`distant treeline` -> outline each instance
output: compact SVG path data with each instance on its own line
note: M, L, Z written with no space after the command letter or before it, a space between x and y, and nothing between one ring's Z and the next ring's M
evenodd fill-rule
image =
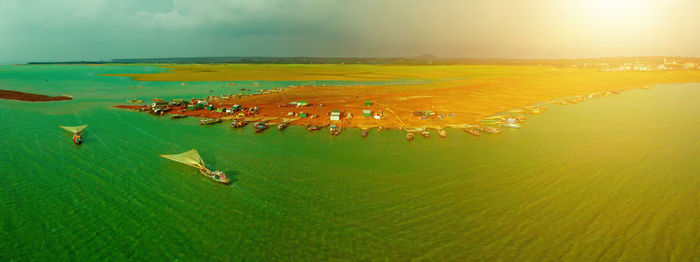
M150 58L116 59L109 61L80 61L58 62L31 62L27 64L218 64L332 64L392 64L399 65L403 64L410 65L450 65L459 64L482 65L534 65L565 66L601 63L633 63L637 62L652 63L663 63L665 58L671 61L675 59L679 62L700 62L698 58L667 57L623 57L568 59L492 59L460 58L444 58L431 55L424 55L410 58L351 58L329 57L194 57L172 58Z
M63 62L32 62L26 63L31 65L34 64L40 65L41 64L108 64L113 62L94 61L65 61Z

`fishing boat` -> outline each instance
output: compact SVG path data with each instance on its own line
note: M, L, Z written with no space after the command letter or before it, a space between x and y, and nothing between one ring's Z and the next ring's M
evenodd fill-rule
M145 101L137 99L133 99L131 100L125 100L129 103L142 103Z
M308 125L307 126L307 130L310 131L316 131L321 129L325 126Z
M422 131L421 134L424 138L430 138L430 132L426 130L427 131Z
M510 121L514 121L523 122L527 120L527 118L523 115L503 115L503 120L501 120L506 122Z
M261 132L265 130L270 127L266 124L267 123L260 121L262 122L257 122L254 127L255 128L255 132L257 133Z
M464 129L465 131L474 136L479 136L481 135L480 131L476 129L471 127L468 127Z
M335 136L339 135L342 130L343 129L339 126L335 125L331 125L329 130L331 135Z
M204 163L196 149L192 149L183 153L171 155L159 155L162 157L194 167L198 169L201 174L219 183L225 184L229 184L231 180L221 171L212 171L207 168Z
M369 132L369 129L365 128L364 127L361 131L361 136L363 137L367 137Z
M204 119L200 120L200 125L209 125L219 123L221 123L221 119L219 118L206 118L208 119Z
M501 132L497 128L486 126L476 126L476 128L478 131L485 132L491 134L500 134Z
M414 134L412 132L408 132L406 136L407 141L413 141L414 137Z
M447 136L446 131L443 129L438 129L438 135L442 138L446 138Z
M283 122L277 125L277 129L280 131L281 131L288 127L289 123L290 122L284 121Z
M189 116L185 115L174 115L170 118L173 119L177 119L186 118Z
M501 126L513 128L519 128L521 127L520 122L518 119L514 118L508 118L506 123L502 124L501 125Z
M76 145L81 145L82 143L82 136L79 134L89 125L82 125L80 126L59 126L59 127L64 129L74 134L72 139L73 141Z
M241 120L233 120L231 127L236 128L241 128L247 125L248 123L248 122Z

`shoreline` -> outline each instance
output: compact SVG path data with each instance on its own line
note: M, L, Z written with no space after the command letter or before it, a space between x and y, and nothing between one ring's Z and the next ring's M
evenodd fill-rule
M12 100L30 102L40 102L61 101L72 100L72 97L62 96L57 96L53 97L45 95L29 93L17 91L9 90L0 90L0 99Z
M321 80L385 77L396 80L403 79L430 80L426 83L390 85L369 83L343 86L309 85L294 86L271 92L260 90L254 94L242 94L233 82L229 83L230 90L219 95L202 98L179 97L193 103L197 101L215 108L231 109L235 104L245 109L258 108L254 114L230 114L201 109L188 111L186 107L175 106L167 113L208 118L235 119L255 121L262 117L276 124L287 118L300 118L289 124L296 125L337 125L343 128L429 128L438 129L479 124L485 119L496 115L513 116L545 111L537 106L548 101L561 104L578 103L591 98L610 95L626 90L643 88L658 84L700 82L700 70L679 70L640 72L605 72L591 68L584 69L526 66L493 65L483 66L431 66L305 65L301 66L259 65L252 66L236 65L190 65L171 67L168 73L136 74L127 75L137 80L208 81L236 81L245 73L245 80L271 81L308 79ZM125 105L120 108L138 109L143 106ZM336 112L332 121L331 112ZM242 71L234 73L234 68ZM188 88L183 84L180 88Z
M438 114L431 116L410 116L422 120L416 121L405 121L390 108L384 108L392 114L384 114L380 119L361 117L355 119L357 109L340 111L341 115L339 122L330 120L330 113L328 104L310 104L306 106L296 107L257 103L253 104L237 103L246 110L257 106L259 110L257 114L240 116L235 113L220 113L213 110L202 109L188 110L186 106L171 107L159 116L182 116L236 121L255 122L262 121L272 124L278 124L286 122L290 125L301 126L313 125L326 127L330 125L336 125L344 129L350 128L367 129L379 128L384 129L397 129L409 132L419 132L430 129L439 130L447 128L464 129L479 129L483 127L502 128L513 128L505 126L507 119L511 119L518 129L527 119L527 115L539 115L549 109L541 104L552 104L565 105L581 103L587 100L618 94L627 90L611 90L582 95L563 97L545 101L539 101L529 105L488 114L484 113L480 117L471 119L467 121L450 121L448 114ZM148 105L115 105L114 108L126 109L153 113L153 108ZM216 108L231 108L233 105L230 100L213 100L208 103ZM305 112L315 117L300 118L298 112ZM346 118L348 112L354 115L350 120ZM290 116L284 112L293 112L296 114ZM644 86L636 89L649 89L650 87ZM364 108L372 108L372 106L364 106Z

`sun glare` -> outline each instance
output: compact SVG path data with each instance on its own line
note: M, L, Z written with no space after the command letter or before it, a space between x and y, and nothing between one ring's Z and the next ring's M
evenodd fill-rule
M585 17L588 22L593 24L597 23L614 24L628 24L632 22L637 23L641 21L645 21L653 15L653 0L589 0L580 2L583 8L578 12Z
M651 4L651 0L592 0L588 1L585 1L586 5L598 16L611 17L627 17L641 15L650 11Z
M634 8L634 6L637 1L631 0L593 0L592 3L599 11L607 13L624 13L628 9Z

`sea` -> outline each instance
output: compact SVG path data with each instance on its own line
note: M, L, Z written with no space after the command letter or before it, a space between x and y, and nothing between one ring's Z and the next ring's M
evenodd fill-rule
M273 128L257 135L251 127L232 129L227 123L202 127L194 117L176 120L112 107L135 98L185 98L241 93L240 88L263 89L305 84L301 82L239 81L233 87L223 82L144 82L102 74L159 72L164 69L149 66L91 65L0 66L0 88L41 94L74 96L72 101L44 102L0 101L0 261L278 261L672 261L700 261L700 83L657 85L647 90L633 90L572 105L547 105L550 109L541 115L530 115L521 129L503 129L503 134L474 137L458 129L447 129L447 139L418 137L410 143L399 130L372 131L365 139L357 129L346 130L335 138L325 130L311 133L295 125L281 132ZM216 184L193 168L158 156L196 148L209 168L226 172L233 181L231 185ZM57 126L87 125L81 147L72 143L71 134ZM355 85L367 82L318 81L314 84Z

